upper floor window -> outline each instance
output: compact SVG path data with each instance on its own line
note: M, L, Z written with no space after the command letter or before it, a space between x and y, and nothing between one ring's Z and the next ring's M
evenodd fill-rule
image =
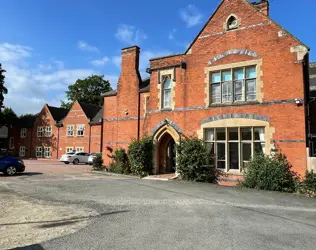
M239 25L238 20L235 16L230 16L227 22L227 30L237 29Z
M27 134L27 129L25 128L21 128L20 137L22 138L26 138Z
M256 66L249 66L251 67L246 67L224 70L211 73L210 79L211 89L211 104L232 102L243 101L252 101L256 100L256 81L257 75L256 70Z
M172 104L171 87L172 89L171 76L172 75L165 75L167 76L163 76L162 89L162 109L166 109L171 108Z
M52 135L52 127L50 126L46 126L45 129L45 136L47 137L51 137Z
M77 126L77 136L84 136L84 125L82 124L78 125Z
M44 129L44 127L38 127L37 130L37 137L43 137Z
M67 128L67 136L74 136L74 125L68 125Z

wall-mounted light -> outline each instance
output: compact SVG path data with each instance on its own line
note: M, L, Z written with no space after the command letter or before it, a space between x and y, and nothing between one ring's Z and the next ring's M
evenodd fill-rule
M127 115L129 114L128 110L125 110L124 114L125 112L125 115Z

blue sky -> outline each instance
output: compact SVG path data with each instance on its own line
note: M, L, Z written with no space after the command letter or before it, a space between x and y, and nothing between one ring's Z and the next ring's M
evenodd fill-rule
M19 114L39 112L44 103L58 106L65 97L67 86L79 78L83 78L92 74L104 74L111 82L114 89L120 72L120 50L124 47L136 44L142 48L140 70L144 72L150 58L184 51L219 4L220 0L171 1L167 0L154 1L142 0L118 0L114 1L96 0L23 0L1 0L1 6L0 61L7 72L6 84L10 92L5 98L5 105L10 106ZM297 0L271 0L271 9L270 16L311 48L311 61L316 61L316 53L313 49L316 45L316 33L310 29L316 10L316 1L308 0L302 0L299 5Z

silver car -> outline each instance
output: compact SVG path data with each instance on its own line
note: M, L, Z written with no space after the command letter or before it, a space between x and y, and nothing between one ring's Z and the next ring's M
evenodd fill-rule
M60 162L64 162L66 164L72 163L76 165L76 164L83 163L88 164L88 159L90 154L89 153L81 152L70 152L72 153L67 153L61 156L60 161Z
M101 154L99 153L91 153L88 159L88 164L91 165L93 164L93 160L95 159L98 154Z

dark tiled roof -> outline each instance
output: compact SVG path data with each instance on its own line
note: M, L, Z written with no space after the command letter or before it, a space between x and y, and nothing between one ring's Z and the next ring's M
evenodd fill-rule
M23 128L32 128L34 123L36 119L39 114L35 114L35 115L30 114L28 115L24 115L19 118L19 125Z
M162 59L172 57L183 55L185 54L181 53L175 53L177 54L173 54L165 56L154 58L150 59L150 61Z
M102 106L102 107L97 114L93 118L90 123L91 125L95 125L100 123L101 118L103 118L104 110L104 106Z
M67 109L55 107L47 105L50 112L56 122L59 122L61 120L67 115L68 111Z
M116 96L117 94L117 90L113 90L109 91L105 93L101 94L101 95L105 97L112 96Z
M141 91L138 92L143 93L151 91L150 90L150 85L147 86L139 90Z
M95 105L89 104L80 103L80 105L86 115L90 120L93 119L100 110L101 109L100 107Z
M310 81L310 89L312 90L316 90L316 62L312 62L314 63L310 63L309 67Z

